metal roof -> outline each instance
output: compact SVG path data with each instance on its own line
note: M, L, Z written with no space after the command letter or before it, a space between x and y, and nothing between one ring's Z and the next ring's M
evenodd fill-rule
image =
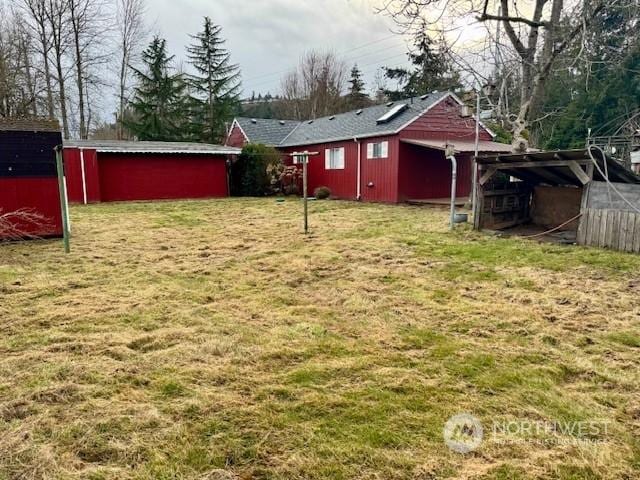
M455 97L449 92L435 92L424 96L406 99L384 105L378 105L362 109L360 114L355 111L324 117L301 123L283 140L279 146L285 147L337 141L348 139L387 135L395 134L447 96ZM378 120L402 104L407 104L407 108L383 123L378 123Z
M0 131L14 131L37 132L60 132L60 126L58 121L54 119L49 119L29 117L22 117L18 118L12 117L0 117Z
M279 145L300 123L299 121L289 120L267 119L261 119L242 117L237 117L234 122L240 127L248 141L252 143L260 143L271 146Z
M66 140L64 143L64 148L76 148L93 149L99 152L106 153L153 153L176 154L207 154L230 155L236 155L241 153L240 149L233 147L200 143L171 142L137 141L93 140Z
M448 145L452 145L456 153L475 153L475 140L453 140L449 141L441 140L424 140L402 139L400 142L415 145L445 151L447 146ZM511 153L513 149L512 145L482 140L478 144L479 148L479 152L486 153Z

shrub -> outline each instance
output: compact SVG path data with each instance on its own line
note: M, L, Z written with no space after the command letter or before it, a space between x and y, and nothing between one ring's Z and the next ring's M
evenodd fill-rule
M243 149L239 157L231 166L230 182L231 186L231 195L236 196L263 196L273 194L277 187L279 176L283 168L281 156L276 149L260 144L248 144Z
M316 188L314 191L314 195L317 199L321 200L328 199L331 195L331 191L328 187L324 186L323 186Z

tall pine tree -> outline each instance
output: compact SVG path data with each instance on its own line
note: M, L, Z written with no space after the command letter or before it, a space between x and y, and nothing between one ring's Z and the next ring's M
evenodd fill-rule
M174 57L167 54L166 40L156 37L142 54L143 69L133 69L138 81L135 91L134 98L130 104L131 119L125 123L131 134L140 140L159 141L179 141L185 139L184 129L188 122L185 106L186 85L181 74L172 74L171 64Z
M189 76L189 84L191 92L192 110L192 134L195 140L211 143L219 142L225 134L225 125L233 116L237 108L240 86L239 79L240 75L238 66L230 62L230 54L224 47L225 41L221 37L221 27L213 24L210 18L205 17L203 31L192 37L194 41L187 49L189 61L195 70L195 74Z
M427 32L427 24L423 23L416 34L414 42L415 50L407 55L413 68L385 68L387 78L398 81L401 86L399 90L389 90L385 92L392 101L407 97L424 95L435 90L446 90L454 88L460 85L459 73L453 67L448 60L445 52L446 48L443 42L438 46Z
M349 88L349 92L346 97L347 105L349 109L359 109L371 105L371 101L369 97L365 92L365 84L362 78L362 73L356 64L351 71L350 78L348 82L350 86Z

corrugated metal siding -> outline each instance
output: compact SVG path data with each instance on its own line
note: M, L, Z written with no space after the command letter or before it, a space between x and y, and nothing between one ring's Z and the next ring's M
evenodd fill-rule
M201 155L182 155L178 156L168 155L129 155L100 153L98 159L101 201L119 201L224 197L228 195L226 165L225 156Z
M352 200L356 199L357 195L357 143L353 141L311 145L297 148L293 147L282 149L285 155L300 151L319 152L319 155L311 157L309 163L308 180L309 190L311 194L317 187L326 186L331 190L333 198ZM325 150L329 148L339 148L344 146L345 152L345 168L340 170L329 170L325 169ZM287 157L285 162L290 165L292 161L291 157Z
M62 151L64 156L65 174L69 201L72 203L84 203L84 195L82 181L82 173L80 149L76 148L66 148ZM96 150L84 149L85 177L87 200L88 203L101 202L100 189L100 185Z
M234 125L226 141L226 145L229 146L240 148L244 147L246 145L247 141L245 137L240 128L236 125Z
M404 129L400 134L402 138L425 139L441 139L450 140L453 142L457 139L470 139L475 138L475 121L472 117L466 118L460 116L461 106L452 99L449 98L439 103L418 119ZM491 136L486 130L481 127L480 132L480 136L481 140L492 140Z
M422 199L445 198L449 197L451 193L451 162L445 157L443 152L407 144L400 144L399 191L399 201L405 201L411 199ZM463 197L469 195L471 190L471 157L458 155L457 197Z

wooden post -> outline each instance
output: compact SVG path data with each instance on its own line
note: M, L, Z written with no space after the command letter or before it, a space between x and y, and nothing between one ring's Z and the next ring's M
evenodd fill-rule
M298 159L302 161L303 167L303 193L304 215L304 233L308 234L309 229L308 216L308 165L309 157L319 155L319 152L313 152L306 151L302 152L295 152L290 155L295 159Z
M59 194L60 198L63 230L63 238L65 253L70 253L70 240L68 218L68 208L66 192L64 181L64 174L62 154L62 146L60 145L55 148L57 174L58 178Z
M303 167L303 191L304 213L304 233L308 235L308 173L308 155L302 155Z

